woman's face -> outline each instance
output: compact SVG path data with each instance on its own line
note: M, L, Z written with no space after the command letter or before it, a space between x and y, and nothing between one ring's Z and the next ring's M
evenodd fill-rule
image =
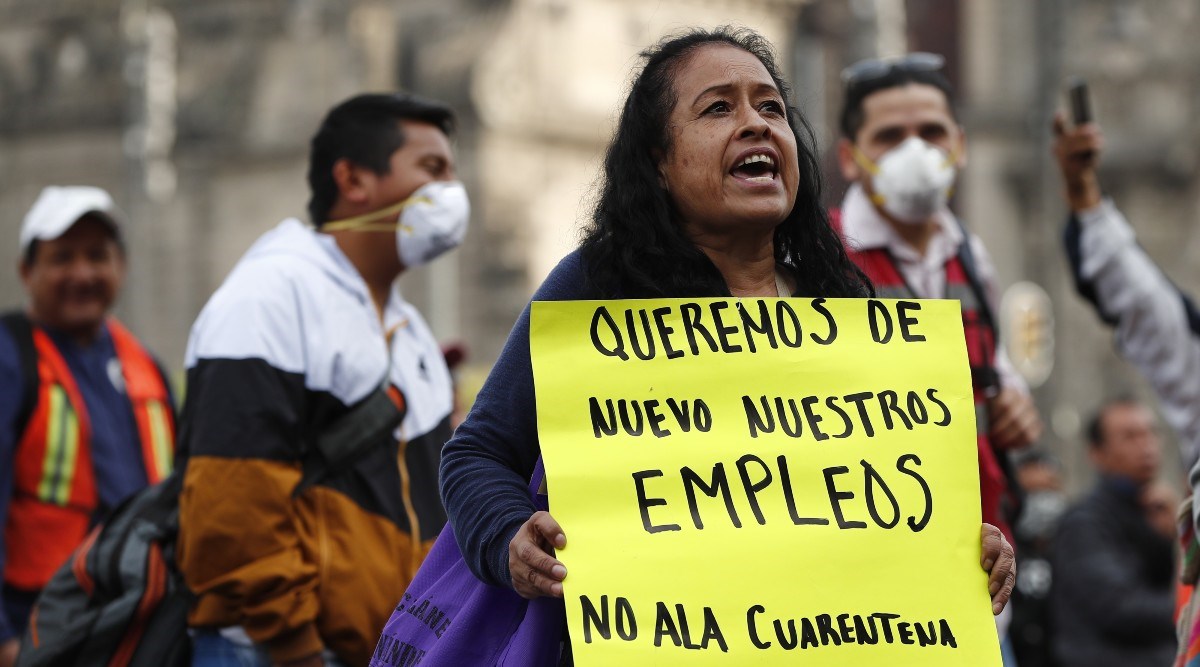
M693 236L761 233L772 230L789 214L795 203L799 177L796 139L788 123L782 96L765 67L754 55L732 45L716 44L699 47L680 64L674 78L675 105L668 117L669 153L659 162L659 173L686 231Z

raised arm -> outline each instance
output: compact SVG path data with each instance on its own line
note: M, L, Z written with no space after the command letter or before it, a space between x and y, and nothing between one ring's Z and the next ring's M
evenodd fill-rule
M1103 143L1098 129L1090 124L1068 131L1059 120L1056 124L1056 153L1064 178L1068 202L1072 210L1065 234L1066 251L1079 293L1093 305L1101 319L1115 327L1117 350L1138 369L1156 391L1165 418L1178 433L1188 460L1200 452L1200 316L1187 296L1180 292L1137 242L1132 228L1111 202L1101 197L1094 170Z

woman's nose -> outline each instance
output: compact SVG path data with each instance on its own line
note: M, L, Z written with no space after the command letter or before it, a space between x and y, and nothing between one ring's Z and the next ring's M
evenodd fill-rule
M742 124L739 137L744 138L751 138L757 136L761 136L767 139L770 135L770 126L757 110L751 109L747 111L743 111L741 120Z

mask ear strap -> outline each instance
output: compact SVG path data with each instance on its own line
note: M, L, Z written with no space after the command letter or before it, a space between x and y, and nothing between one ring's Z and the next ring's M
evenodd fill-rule
M851 144L851 153L854 160L858 166L873 176L879 175L879 167L858 148L857 145ZM877 193L868 193L869 200L877 206L882 206L884 203L884 197Z
M873 176L878 175L880 170L878 166L860 150L857 146L852 144L851 149L853 159L859 166Z
M394 216L409 206L422 203L432 205L432 200L426 196L411 197L395 204L374 212L334 221L327 222L320 227L321 231L337 231L346 230L369 231L394 231L397 227L397 223L369 224L378 220Z
M952 150L948 152L945 162L942 165L943 168L950 167L956 167L959 155L957 148Z

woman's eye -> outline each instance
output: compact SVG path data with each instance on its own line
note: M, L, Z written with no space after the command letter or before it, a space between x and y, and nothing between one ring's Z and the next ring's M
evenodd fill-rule
M705 109L705 113L724 113L729 111L730 107L728 103L723 101L719 101L711 104Z
M783 106L779 101L771 100L763 103L759 108L763 111L778 114L783 114Z

